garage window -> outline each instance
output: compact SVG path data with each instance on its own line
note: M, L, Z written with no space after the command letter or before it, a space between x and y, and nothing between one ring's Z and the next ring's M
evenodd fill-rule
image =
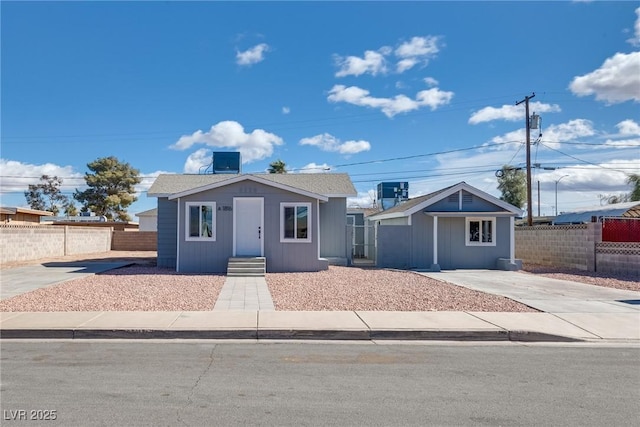
M496 219L493 217L482 217L478 218L466 218L466 246L496 246L495 229Z

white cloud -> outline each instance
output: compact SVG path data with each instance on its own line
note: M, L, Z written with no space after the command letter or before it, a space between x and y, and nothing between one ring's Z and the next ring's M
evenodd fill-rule
M569 86L570 90L577 96L595 95L596 100L603 101L609 104L613 104L632 100L640 103L640 52L633 52L628 54L620 53L616 53L613 57L606 59L602 66L593 72L581 76L575 77Z
M542 142L550 146L557 146L557 143L572 141L584 137L592 136L596 133L593 127L593 123L589 120L583 119L576 119L568 122L550 126L544 129L543 132Z
M640 135L640 124L630 119L620 122L616 125L621 135L629 135L633 136Z
M514 105L504 105L500 108L490 107L485 107L473 113L469 119L469 124L476 124L498 120L515 121L520 120L524 121L525 117L524 105ZM543 113L547 113L560 112L561 110L557 104L546 104L538 102L530 102L530 112Z
M282 108L282 114L286 115L290 113L290 111L291 111L289 107L285 106L283 107Z
M261 129L254 130L250 133L245 133L243 126L234 121L222 121L211 127L209 131L205 132L199 130L190 135L184 135L174 144L170 148L181 150L185 150L196 144L204 144L211 147L236 149L242 154L242 163L248 163L266 158L272 155L274 146L283 144L283 140L278 136Z
M367 73L374 75L381 73L386 73L386 61L383 53L388 51L383 47L380 51L366 51L363 58L361 58L354 56L349 56L345 58L335 55L335 63L340 67L339 71L334 75L337 77L344 77L350 75L358 76Z
M634 46L640 46L640 7L638 7L635 11L637 18L634 25L634 36L631 38L626 41L628 42Z
M439 82L435 79L431 77L427 77L422 80L430 87L434 87L439 85Z
M342 154L355 154L364 151L368 151L371 147L369 142L362 140L355 141L353 140L342 142L337 138L327 133L325 133L310 137L301 139L299 143L301 145L308 145L315 146L324 151L333 152L338 152Z
M331 168L327 163L319 164L312 162L300 168L295 172L300 173L308 173L306 174L315 173L319 173L328 172Z
M631 139L616 139L618 140L607 139L605 143L607 147L611 147L624 149L632 147L640 147L640 138L633 138Z
M61 187L63 193L68 193L72 192L77 188L83 187L85 183L83 174L75 172L71 166L61 166L50 163L41 164L39 165L4 159L0 159L0 169L3 175L0 187L0 194L4 195L10 193L21 193L28 190L28 185L33 184L39 184L41 175L57 176L63 179L63 183ZM27 206L26 201L21 194L21 206Z
M212 163L212 153L210 149L201 148L188 156L183 169L184 173L195 174L201 173L204 169Z
M435 57L439 51L438 42L440 38L433 36L428 36L426 37L414 37L408 42L402 43L394 52L399 61L396 66L397 72L401 73L419 64L426 66L431 58Z
M434 36L416 37L411 38L409 41L399 44L395 49L385 46L377 50L366 50L363 57L353 56L343 57L339 55L334 55L334 60L339 69L334 76L339 77L343 77L351 75L355 76L359 76L363 74L369 74L373 75L384 74L388 72L387 64L389 61L388 57L392 54L398 59L394 69L398 73L402 73L418 65L426 66L430 60L436 56L440 49L439 45L440 41L439 37Z
M365 192L358 192L357 197L347 198L347 205L350 209L352 207L359 208L369 208L373 207L373 204L376 198L376 190L372 189Z
M266 43L261 43L245 51L238 51L236 55L236 64L243 66L250 66L264 60L264 54L271 49Z
M449 104L454 94L453 92L442 91L438 88L432 88L427 90L421 91L416 94L416 99L412 99L404 95L397 95L392 98L378 98L370 96L369 91L355 86L347 87L343 85L334 85L334 87L329 91L328 102L346 102L354 105L380 109L387 117L392 117L397 114L412 111L426 106L431 108L432 111L443 105Z

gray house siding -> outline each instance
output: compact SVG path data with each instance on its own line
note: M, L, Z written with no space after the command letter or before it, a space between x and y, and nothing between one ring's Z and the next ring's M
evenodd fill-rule
M496 268L498 258L508 258L510 253L509 249L510 237L510 217L496 217L496 246L466 246L465 239L465 217L438 217L438 263L441 269L477 269ZM390 221L382 221L377 232L378 243L377 254L377 266L388 268L429 269L433 263L433 218L419 211L411 217L412 226L398 225L389 225ZM478 216L475 212L468 216Z
M264 228L263 232L264 252L268 272L297 271L314 271L319 269L320 263L318 253L317 200L315 199L252 181L245 181L179 198L180 209L179 234L180 241L179 272L203 272L226 273L228 258L233 255L233 199L241 197L263 198L264 206ZM310 230L312 242L280 243L280 202L305 202L311 204ZM186 202L212 202L216 202L215 228L216 240L212 242L197 242L185 240L185 210Z
M467 212L490 212L503 211L503 209L486 200L476 196L464 190L462 192L462 211ZM460 203L458 191L450 196L443 199L429 206L425 211L432 212L459 212Z
M347 242L346 223L347 207L346 198L331 198L327 203L320 203L320 228L322 235L320 242L320 257L332 258L334 257L341 258L347 257Z
M177 203L174 201L169 201L167 198L159 197L158 202L157 247L157 265L160 267L176 269L177 240L176 230L177 218Z

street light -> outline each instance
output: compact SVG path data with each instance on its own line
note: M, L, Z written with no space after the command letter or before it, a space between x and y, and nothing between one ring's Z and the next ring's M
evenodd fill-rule
M564 175L555 181L555 214L557 217L558 213L558 190L558 185L559 181L565 177L567 177L570 175Z

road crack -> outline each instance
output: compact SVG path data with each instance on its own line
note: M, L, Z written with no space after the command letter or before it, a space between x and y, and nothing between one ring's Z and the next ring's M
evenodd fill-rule
M182 418L180 414L185 411L192 405L193 401L192 399L196 389L199 385L201 381L209 371L214 361L214 353L217 345L214 345L210 353L209 357L209 361L206 367L198 377L189 391L187 395L187 400L184 406L176 410L177 422L180 424L187 426L189 425Z

